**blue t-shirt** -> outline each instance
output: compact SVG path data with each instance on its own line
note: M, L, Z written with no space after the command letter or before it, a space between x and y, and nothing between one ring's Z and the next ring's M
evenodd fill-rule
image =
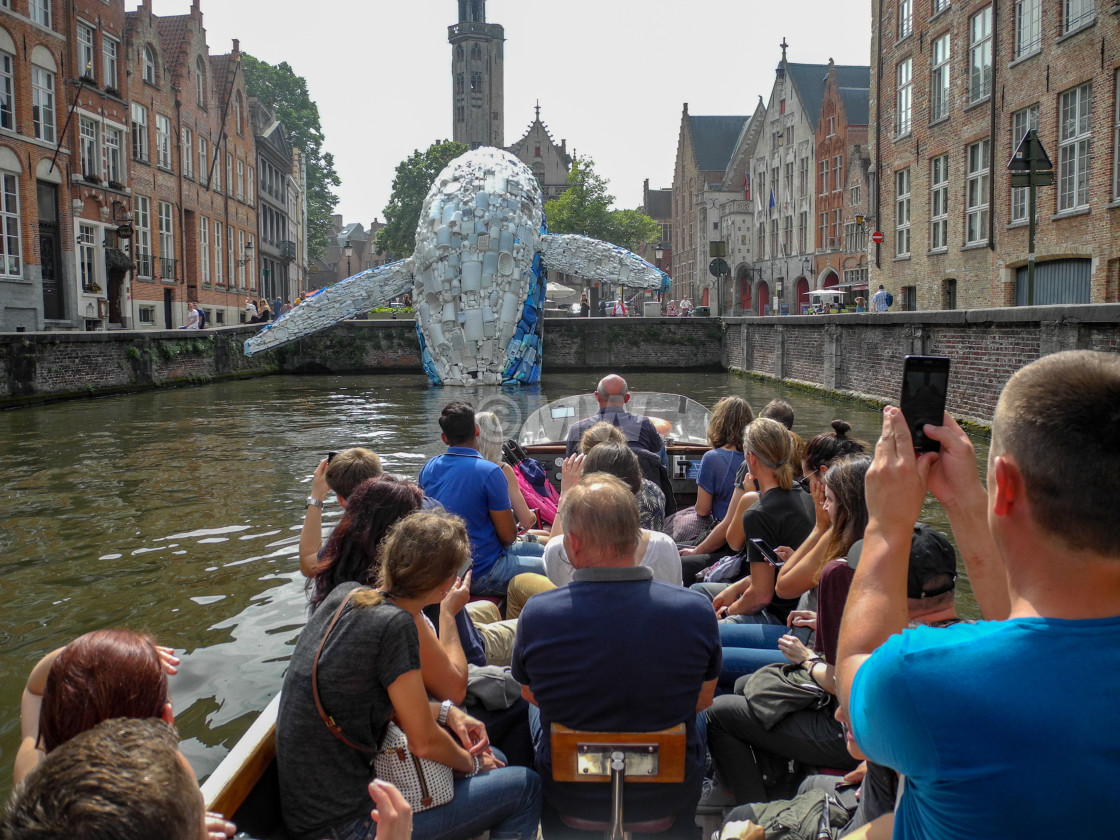
M425 464L418 477L418 483L426 495L438 500L448 511L464 518L470 540L473 563L473 577L477 579L487 573L506 548L498 537L489 512L511 510L511 503L506 479L499 465L483 459L477 450L465 447L450 446L445 454L434 457Z
M578 812L590 802L609 801L609 785L558 784L551 781L550 725L554 721L575 729L611 731L654 731L685 723L687 732L686 785L643 784L626 786L626 814L641 819L632 809L652 806L671 811L688 805L689 790L702 778L706 746L696 728L696 706L702 683L717 678L723 661L718 626L710 601L700 593L654 580L648 567L621 569L585 569L577 571L575 582L532 597L521 612L512 660L512 676L531 688L540 710L542 739L536 746L536 762L550 803Z
M905 774L905 791L895 816L895 840L958 838L1021 840L1026 837L1113 837L1120 834L1115 807L1107 790L1120 769L1120 728L1116 723L1116 699L1120 685L1120 619L1089 620L1026 618L938 628L917 628L892 637L857 671L852 690L850 716L858 744L869 759Z
M712 511L717 520L721 520L726 516L729 504L734 491L736 474L744 459L744 454L740 451L721 449L708 450L702 457L697 483L697 485L713 496Z

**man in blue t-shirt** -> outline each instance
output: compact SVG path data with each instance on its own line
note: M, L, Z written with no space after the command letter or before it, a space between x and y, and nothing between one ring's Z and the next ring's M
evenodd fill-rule
M626 784L624 813L627 822L675 816L669 837L700 837L693 818L700 794L705 756L705 739L697 724L697 713L711 705L721 664L721 650L717 622L709 601L698 593L655 580L648 568L635 566L634 555L639 535L639 517L633 494L619 479L599 473L587 476L564 495L559 514L563 524L566 553L575 570L573 583L532 597L521 612L512 663L512 675L523 685L522 694L535 707L530 714L536 761L545 788L545 837L556 824L556 812L589 819L610 820L610 785L552 782L550 727L555 722L574 729L608 731L656 731L685 723L687 735L685 781L681 784Z
M861 559L848 595L839 644L837 675L841 701L849 711L853 733L869 759L896 769L906 778L894 824L895 839L940 838L1104 837L1117 835L1115 810L1100 784L1120 767L1120 730L1115 725L1115 697L1120 688L1120 531L1115 526L1115 505L1120 492L1120 448L1115 430L1120 411L1120 355L1076 350L1047 356L1018 371L1006 384L995 411L985 490L980 481L971 441L946 412L943 426L924 425L924 433L941 444L940 452L916 455L905 419L897 407L884 408L883 430L865 486L869 518ZM947 510L984 622L947 628L907 630L907 559L912 533L928 489Z
M419 474L418 483L426 495L437 500L449 511L463 518L470 538L472 559L472 595L504 595L510 578L525 571L544 575L543 545L519 541L506 479L499 465L483 459L479 453L477 439L480 432L472 406L467 402L454 401L444 407L439 420L443 442L449 446L447 452L428 461Z

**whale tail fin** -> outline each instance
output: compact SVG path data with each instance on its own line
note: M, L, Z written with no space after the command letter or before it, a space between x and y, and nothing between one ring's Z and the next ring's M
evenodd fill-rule
M546 234L541 237L540 253L546 267L589 280L647 289L658 289L661 285L661 271L637 255L625 249L603 241L572 234Z
M367 270L321 290L263 329L244 344L244 353L248 356L286 344L320 331L356 314L363 312L413 289L412 260L408 259Z

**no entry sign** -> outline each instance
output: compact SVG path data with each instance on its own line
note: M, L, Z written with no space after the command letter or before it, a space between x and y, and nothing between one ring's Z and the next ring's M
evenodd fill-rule
M872 234L871 238L874 243L879 244L883 242L884 236L881 231L876 231Z

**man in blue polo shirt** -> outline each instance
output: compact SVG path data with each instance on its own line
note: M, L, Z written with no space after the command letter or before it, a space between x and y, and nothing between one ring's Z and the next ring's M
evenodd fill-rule
M634 565L640 527L634 494L616 477L594 472L564 493L559 514L564 530L565 550L575 570L573 583L531 597L520 615L512 662L512 675L521 683L523 696L535 706L529 713L538 770L545 790L544 834L551 837L559 821L557 812L594 820L610 820L610 786L552 782L550 731L553 721L574 729L608 731L655 731L685 723L687 734L686 769L684 783L626 785L624 811L627 822L674 816L674 823L667 837L698 839L700 833L693 818L700 795L706 749L704 735L697 726L697 713L711 705L722 660L718 626L711 605L703 595L653 579L649 568Z
M443 442L449 446L447 452L431 459L419 473L418 483L426 495L437 500L449 511L464 519L470 539L473 564L471 592L476 595L504 595L510 578L525 571L544 575L543 546L517 540L517 527L511 505L507 482L500 466L482 458L478 450L477 439L480 432L472 406L467 402L455 401L445 406L439 419Z

